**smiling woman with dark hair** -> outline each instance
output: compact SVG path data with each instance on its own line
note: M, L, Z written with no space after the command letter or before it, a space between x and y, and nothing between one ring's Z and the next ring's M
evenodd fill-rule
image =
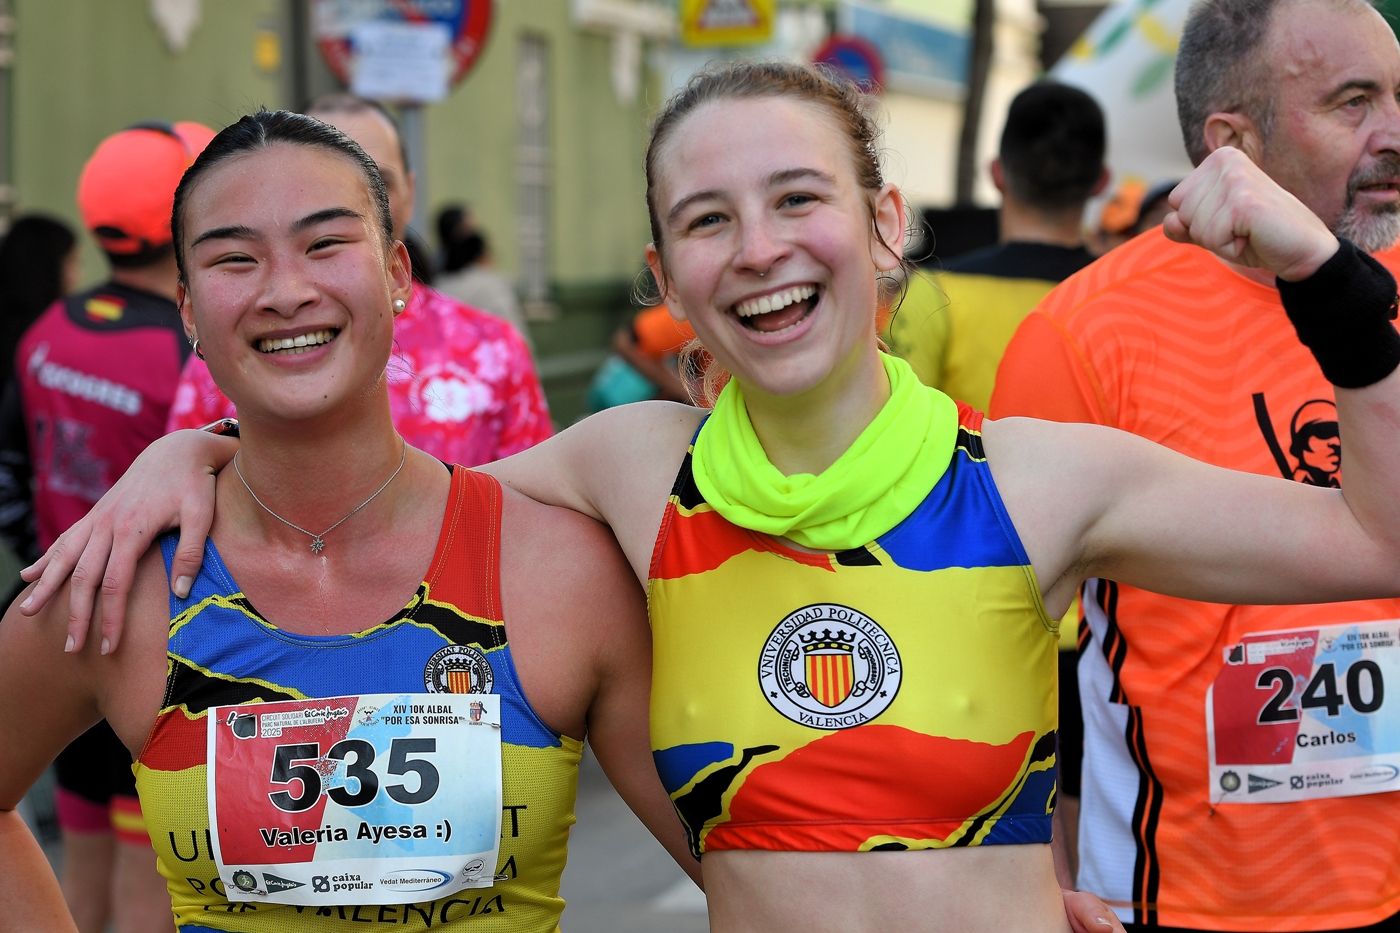
M0 893L6 929L71 929L62 899L41 852L12 808L65 740L104 716L134 757L137 791L179 928L192 931L343 930L368 918L412 930L555 931L563 904L558 894L585 736L623 797L690 871L696 871L650 763L646 741L647 639L640 598L610 537L595 523L504 489L492 478L441 462L407 445L392 426L385 377L396 317L412 290L404 245L394 239L383 183L375 163L337 129L301 114L263 112L244 118L215 137L179 184L173 214L181 319L241 417L239 454L215 479L220 507L185 594L172 598L163 584L176 541L168 536L145 553L131 597L138 624L120 654L70 653L54 666L60 625L0 624L0 743Z

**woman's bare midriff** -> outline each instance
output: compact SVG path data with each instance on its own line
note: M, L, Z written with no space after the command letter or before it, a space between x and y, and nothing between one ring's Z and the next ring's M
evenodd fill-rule
M837 853L726 851L707 853L702 862L712 933L769 933L786 930L820 933L1062 933L1070 931L1047 845L1000 845L974 848L889 852Z

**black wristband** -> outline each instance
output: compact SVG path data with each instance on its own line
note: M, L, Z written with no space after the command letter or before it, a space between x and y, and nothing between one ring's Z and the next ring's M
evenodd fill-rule
M1397 285L1391 274L1374 258L1355 247L1350 241L1339 237L1339 250L1308 278L1297 282L1275 281L1285 310L1301 341L1311 351L1328 381L1339 388L1361 388L1378 382L1400 366L1400 336L1392 323L1397 313Z

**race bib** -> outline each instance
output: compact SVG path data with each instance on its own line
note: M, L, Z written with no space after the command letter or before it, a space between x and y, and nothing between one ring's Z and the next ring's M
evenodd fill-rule
M1392 692L1400 688L1400 622L1392 620L1253 634L1226 648L1223 665L1206 697L1211 803L1284 803L1321 798L1385 793L1400 790L1400 701Z
M491 694L405 694L401 692L215 707L208 714L207 792L213 855L229 900L302 905L392 904L439 898L462 889L493 885L498 856L502 811L500 696Z

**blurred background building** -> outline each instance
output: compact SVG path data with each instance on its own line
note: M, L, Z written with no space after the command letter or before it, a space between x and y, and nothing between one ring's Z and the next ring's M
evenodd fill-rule
M83 158L103 136L132 123L173 114L219 127L256 107L296 107L314 96L344 86L321 47L344 60L344 34L357 20L379 15L402 21L405 7L433 19L463 23L453 37L477 43L471 69L438 100L399 108L418 180L417 230L426 234L440 202L468 202L477 224L489 234L495 266L515 283L525 309L552 409L561 424L581 413L587 380L604 357L608 338L630 309L630 293L648 237L641 159L650 118L665 97L708 60L746 55L811 59L835 34L872 48L883 69L889 172L920 206L947 206L957 200L955 167L970 53L973 0L496 0L418 0L412 3L360 0L0 0L0 222L22 210L41 210L75 219L72 191ZM1038 73L1041 23L1032 0L997 0L996 47L983 109L996 115L1019 87ZM979 164L990 158L1000 126L996 118L982 122L978 136ZM101 261L85 243L83 280L95 278ZM488 23L479 37L465 28L484 11ZM982 180L973 198L990 205L994 195Z
M72 191L83 158L103 136L135 122L173 115L218 127L259 106L293 108L350 80L375 80L401 118L418 181L417 229L430 241L431 217L444 202L465 202L489 238L496 268L514 283L525 310L553 411L562 425L581 413L587 381L605 355L608 337L627 314L648 231L643 195L642 154L650 118L667 95L708 60L741 56L820 57L881 81L887 121L887 172L920 208L931 209L940 233L921 248L937 260L996 235L988 220L996 198L986 174L1008 101L1021 87L1047 70L1096 94L1108 113L1111 164L1117 176L1146 188L1187 168L1171 107L1171 67L1176 37L1188 0L1119 0L1109 8L1092 0L495 0L0 0L0 228L19 211L39 210L76 220ZM391 29L437 21L448 45L444 65L433 45ZM464 73L459 82L427 80L425 61ZM95 279L101 262L84 240L83 280ZM375 19L387 24L373 33L358 31Z

